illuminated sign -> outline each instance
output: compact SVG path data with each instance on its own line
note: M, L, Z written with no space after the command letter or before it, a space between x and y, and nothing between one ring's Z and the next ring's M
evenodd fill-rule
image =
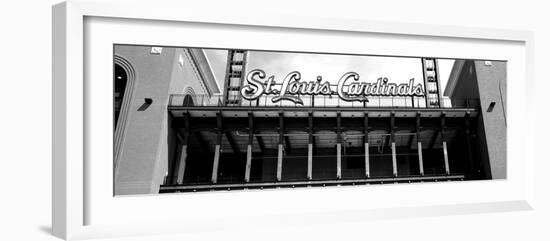
M278 102L283 100L287 100L299 104L304 104L300 96L305 95L338 95L343 101L353 101L368 102L368 96L400 96L405 97L424 96L424 90L421 83L415 85L413 77L406 83L397 84L390 82L388 78L382 76L373 82L366 82L360 81L360 77L358 73L354 72L347 72L341 76L336 85L331 85L329 81L323 81L321 76L318 76L315 81L301 81L301 74L297 71L292 71L283 79L282 83L276 83L274 74L266 78L266 73L262 70L256 69L251 71L246 75L245 84L241 90L241 96L247 100L255 100L259 98L263 95L274 95L272 102Z

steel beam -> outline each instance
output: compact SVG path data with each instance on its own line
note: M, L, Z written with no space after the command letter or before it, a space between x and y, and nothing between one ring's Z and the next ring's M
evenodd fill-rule
M308 127L309 125L308 132L308 159L307 176L308 180L311 180L312 178L312 172L313 152L313 144L314 139L313 134L313 116L312 112L309 112L308 117Z
M221 112L219 112L215 115L217 115L217 135L215 149L213 165L212 171L211 182L215 184L216 182L217 184L218 174L218 169L220 156L221 152L222 134L223 133L222 118Z
M284 155L283 151L283 146L282 144L278 144L278 151L277 168L277 181L281 181L282 179L282 171L283 155Z
M284 151L284 146L283 148L284 140L284 123L283 112L279 112L279 139L278 150L277 169L277 181L281 181L282 179L282 167Z
M363 131L364 137L363 135L363 140L365 151L365 177L368 178L370 177L370 164L369 141L369 131L368 118L368 114L366 111L364 115Z
M448 156L447 145L445 133L446 124L445 123L445 117L446 113L444 112L442 112L441 117L441 130L440 132L442 141L443 153L444 157L444 161L445 173L448 175L450 172Z
M422 144L420 135L421 129L421 116L420 112L417 112L416 117L416 124L415 126L416 130L417 148L418 154L419 168L419 172L422 177L424 174L423 156L422 151Z
M396 130L395 122L395 112L391 112L390 123L390 132L391 132L390 136L391 142L392 158L392 162L393 176L396 177L397 177L398 173L397 168L396 149L395 140L395 128Z
M342 175L341 160L342 135L341 124L341 113L339 112L337 112L337 156L337 171L336 175L338 179L341 179Z
M250 180L251 163L252 159L252 146L254 137L254 120L252 112L248 112L249 128L249 134L248 139L247 152L245 170L245 182L249 182Z

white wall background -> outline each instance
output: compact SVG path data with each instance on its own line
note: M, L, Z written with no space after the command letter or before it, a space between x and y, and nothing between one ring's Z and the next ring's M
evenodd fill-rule
M550 87L547 70L550 62L546 55L550 53L550 17L549 10L544 1L527 0L519 1L486 1L468 0L443 2L435 0L399 1L358 1L344 0L323 2L290 0L262 1L213 1L190 2L217 9L233 5L248 6L242 11L276 11L299 16L324 16L386 21L429 23L436 19L436 24L534 30L535 34L535 52L536 102L532 104L540 111L536 116L538 135L537 197L534 211L406 219L343 223L327 225L304 225L293 227L277 227L259 230L251 230L247 233L224 230L217 232L175 236L127 238L115 240L208 240L257 240L259 236L263 240L301 240L381 239L385 240L410 239L441 240L549 240L548 225L550 210L549 179L546 174L550 168L548 159L543 152L547 147L546 138L549 134L546 89ZM0 240L58 240L50 235L51 201L51 5L58 2L50 0L21 0L17 1L4 1L0 7L0 100L2 105L0 117L0 222ZM162 4L157 0L155 4Z

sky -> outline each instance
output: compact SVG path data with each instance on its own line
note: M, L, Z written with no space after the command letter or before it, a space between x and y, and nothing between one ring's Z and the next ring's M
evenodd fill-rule
M360 77L360 81L372 82L376 81L378 77L387 77L389 81L397 84L406 83L414 77L415 83L423 83L422 67L420 58L404 57L390 57L354 55L320 54L255 51L248 51L247 72L254 69L261 69L265 71L268 76L274 75L276 83L280 83L287 74L293 71L299 71L302 75L302 80L305 81L315 80L317 76L322 76L323 80L336 84L340 77L344 74L352 71L358 73ZM225 74L227 58L227 50L220 50L206 49L205 52L210 63L219 86L223 89L223 83ZM450 73L455 60L448 60L438 59L438 67L440 78L441 90L444 90Z

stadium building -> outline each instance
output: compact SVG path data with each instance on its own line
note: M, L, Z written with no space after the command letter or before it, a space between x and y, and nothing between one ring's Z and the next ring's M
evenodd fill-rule
M355 79L352 72L341 79L342 83L326 82L321 76L313 80L300 79L298 75L288 75L288 85L270 80L262 70L248 69L249 50L228 50L224 78L217 80L205 51L201 49L121 45L114 45L114 155L115 195L178 192L376 184L390 183L506 179L506 61L456 60L444 87L439 76L438 59L418 57L423 80L399 85L388 83L383 79L368 83Z

